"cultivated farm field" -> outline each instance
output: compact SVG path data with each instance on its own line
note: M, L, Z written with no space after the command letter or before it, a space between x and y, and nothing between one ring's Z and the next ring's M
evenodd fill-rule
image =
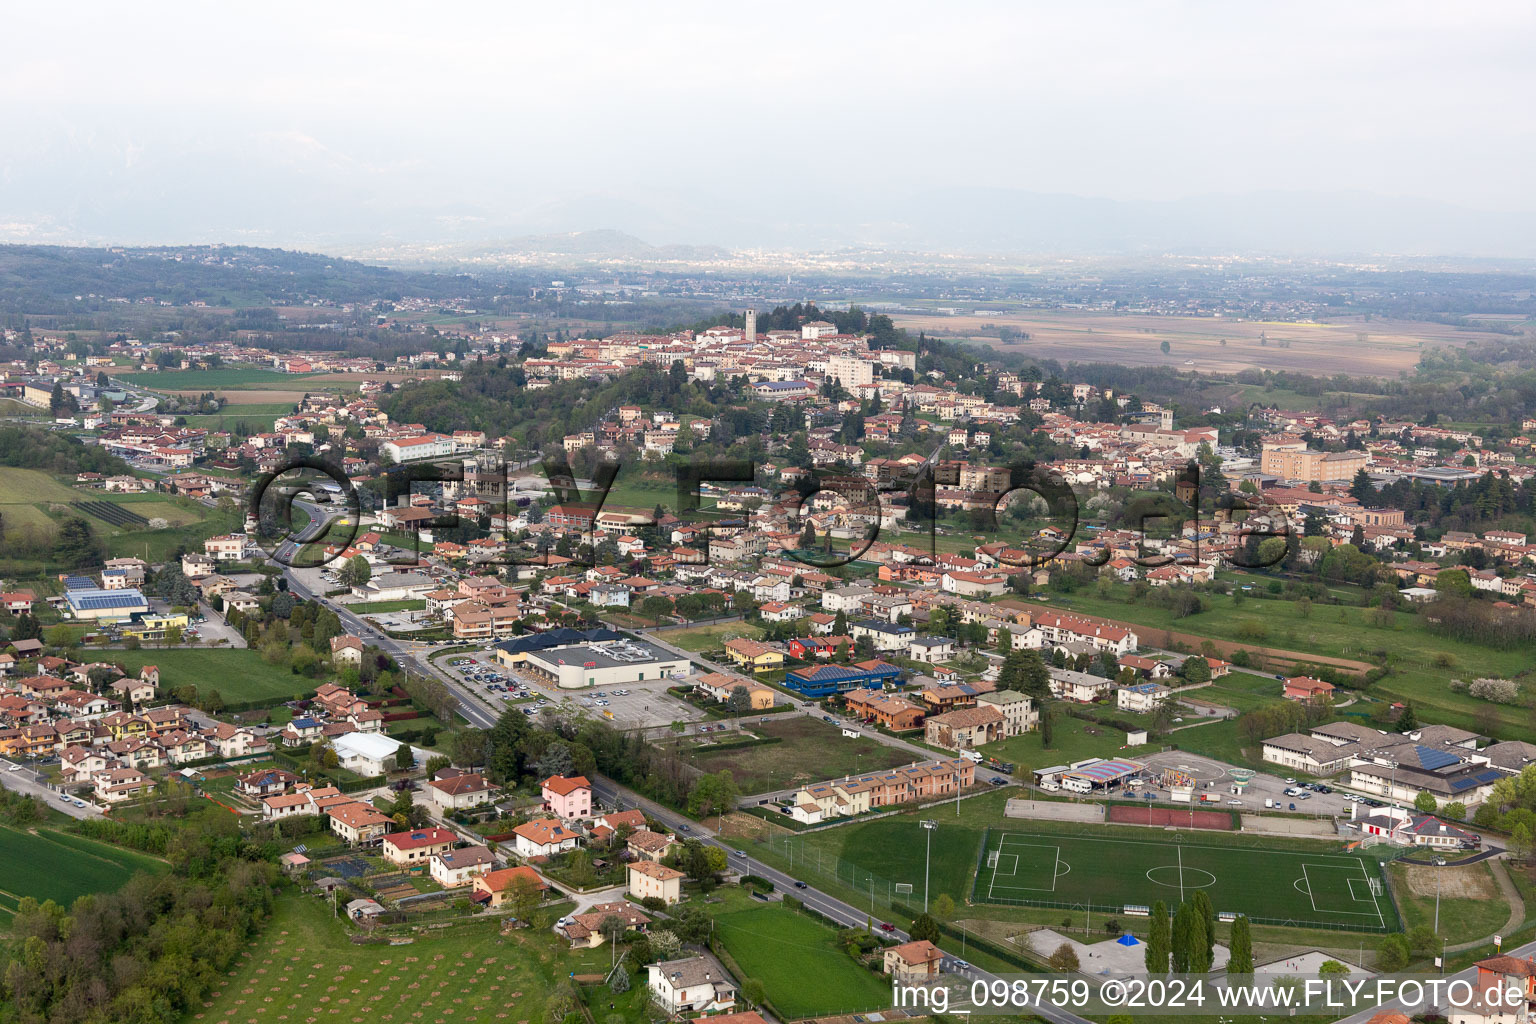
M557 975L609 966L607 949L589 965L557 952L547 932L522 931L502 937L494 920L477 921L425 934L402 946L354 945L344 925L332 916L328 900L288 895L279 898L273 919L191 1019L206 1024L258 1024L271 1020L319 1020L389 1022L446 1021L478 1022L543 1020L543 1005Z
M136 871L164 872L168 865L152 857L49 829L26 831L0 826L0 864L6 865L0 875L0 926L7 926L21 898L31 896L40 902L50 899L66 907L82 894L116 890Z
M1450 348L1497 337L1486 332L1461 330L1447 325L1409 321L1348 319L1324 323L1255 321L1051 310L1009 312L983 316L933 316L905 314L894 317L896 325L950 340L972 340L991 345L1001 352L1015 352L1067 362L1099 362L1228 373L1254 368L1324 374L1340 373L1388 377L1413 368L1422 352L1436 347ZM1003 343L998 337L999 327L1026 333L1030 336ZM1171 351L1164 355L1159 346L1167 340Z
M212 370L195 370L134 374L125 372L121 374L134 384L162 391L182 391L194 393L251 387L300 392L317 389L318 383L334 376L327 374L289 374L254 368L229 367Z

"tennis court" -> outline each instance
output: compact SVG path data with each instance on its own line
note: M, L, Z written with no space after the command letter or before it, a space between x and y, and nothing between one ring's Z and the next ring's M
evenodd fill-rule
M1168 839L1148 840L1009 832L990 835L979 867L973 899L991 903L1093 908L1108 913L1136 912L1124 908L1149 907L1160 899L1172 908L1200 888L1207 891L1218 913L1243 913L1256 923L1310 925L1362 931L1386 931L1398 920L1375 859L1342 854L1214 845L1205 836L1176 834Z

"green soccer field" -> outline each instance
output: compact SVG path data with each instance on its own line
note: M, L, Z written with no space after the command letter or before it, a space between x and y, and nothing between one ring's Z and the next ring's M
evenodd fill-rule
M978 902L1072 907L1091 904L1095 910L1119 914L1128 906L1149 907L1160 899L1171 908L1200 888L1207 891L1218 913L1242 913L1257 923L1332 927L1346 930L1385 931L1397 924L1390 897L1376 887L1381 877L1375 859L1331 853L1289 851L1203 844L1198 836L1151 840L1036 834L1008 831L992 833L976 878L973 898Z

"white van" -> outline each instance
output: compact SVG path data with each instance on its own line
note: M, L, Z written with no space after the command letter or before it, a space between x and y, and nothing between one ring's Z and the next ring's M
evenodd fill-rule
M979 751L973 750L961 750L960 756L969 761L976 763L980 763L984 757Z

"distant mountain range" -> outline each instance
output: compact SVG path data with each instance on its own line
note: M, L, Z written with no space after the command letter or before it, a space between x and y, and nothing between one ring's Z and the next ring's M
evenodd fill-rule
M532 233L499 240L487 236L491 218L474 218L474 227L433 240L458 252L546 254L579 257L695 260L723 255L729 250L823 251L844 248L1010 255L1140 256L1160 254L1326 257L1402 256L1536 259L1536 213L1479 211L1430 201L1351 193L1282 192L1205 196L1166 202L1112 200L1004 189L952 188L924 191L889 200L855 196L839 202L785 204L786 217L758 216L751 204L696 195L687 198L663 197L652 203L591 197L546 204L523 214ZM562 231L569 225L602 225L598 230ZM674 240L684 244L658 245L641 240ZM370 252L363 243L352 251Z
M577 259L706 260L742 250L821 251L849 248L1001 255L1135 256L1153 254L1355 257L1381 255L1536 259L1536 212L1476 210L1428 200L1342 192L1264 192L1206 195L1170 201L1126 201L998 188L939 188L901 193L863 192L843 186L809 196L782 191L647 190L643 196L604 192L535 202L513 196L504 207L460 198L396 207L364 194L309 194L298 184L289 200L270 199L258 216L228 204L228 195L188 195L175 190L102 196L44 216L0 205L0 241L106 244L171 244L223 242L341 252L388 260L390 252L434 253L447 258L502 254L547 254Z

